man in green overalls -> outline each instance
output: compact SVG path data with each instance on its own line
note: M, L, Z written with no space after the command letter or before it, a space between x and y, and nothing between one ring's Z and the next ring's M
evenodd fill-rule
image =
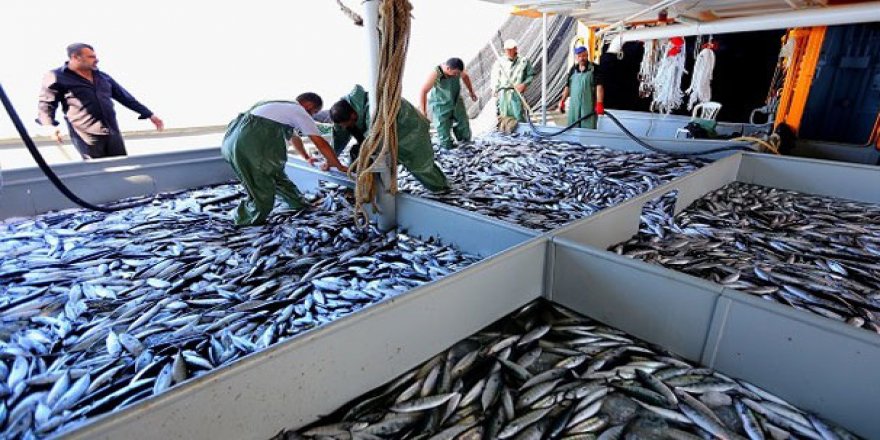
M445 174L434 162L434 154L429 131L429 121L423 116L407 101L401 98L400 107L396 119L398 135L398 160L428 191L437 192L448 189L448 183ZM357 157L361 144L368 135L369 127L369 102L367 93L359 84L349 94L334 104L330 110L330 118L334 122L333 133L333 149L338 152L342 152L353 136L357 142L351 149L352 160Z
M466 142L471 140L471 133L468 116L460 92L462 82L466 85L472 101L477 100L469 75L464 71L464 62L459 58L451 58L432 72L421 91L420 107L422 114L427 116L427 108L426 101L430 103L431 114L437 133L437 143L448 149L454 148L454 143L449 130L454 132L455 138L460 142ZM429 102L428 97L429 91L431 92Z
M242 113L228 125L222 144L221 152L224 158L232 167L247 192L247 198L240 203L232 214L236 225L257 225L265 222L273 207L276 193L292 209L299 210L308 207L298 189L286 175L284 169L287 158L286 142L294 138L294 129L309 137L327 161L322 168L334 167L344 172L348 170L338 160L331 147L322 137L311 116L319 111L322 105L321 97L313 93L304 93L296 98L296 102L288 101L267 101L258 103L246 112ZM300 143L293 143L296 149L311 165L316 160L309 156Z
M604 89L597 74L598 66L588 60L587 48L579 46L574 49L576 64L570 69L566 86L559 104L559 109L561 113L566 113L566 99L570 96L571 100L568 110L568 125L572 125L580 119L592 113L591 116L579 122L575 127L596 129L597 123L597 116L604 114Z
M535 76L530 62L525 58L518 57L517 41L509 39L504 42L504 47L507 57L497 61L492 71L493 92L497 98L498 118L512 118L520 122L526 122L525 113L522 102L516 91L523 94Z

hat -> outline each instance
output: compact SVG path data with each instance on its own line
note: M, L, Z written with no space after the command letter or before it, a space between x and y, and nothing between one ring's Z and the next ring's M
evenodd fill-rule
M505 40L503 45L504 49L513 49L518 47L516 40L512 39L508 39L506 40Z
M578 46L574 48L574 54L578 55L579 54L586 52L588 50L583 46Z

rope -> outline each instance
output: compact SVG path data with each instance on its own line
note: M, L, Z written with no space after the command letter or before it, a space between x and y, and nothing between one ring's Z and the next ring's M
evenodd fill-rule
M363 21L362 17L344 4L343 4L341 0L336 0L337 5L338 5L343 13L344 14L351 19L356 26L363 26Z
M770 137L769 141L766 141L759 138L748 136L743 136L731 139L731 141L746 141L756 143L760 145L770 152L777 155L781 155L778 147L779 147L780 140L779 137L774 135Z
M714 51L708 48L704 48L700 52L696 59L693 71L692 80L690 85L686 92L689 96L688 110L692 109L695 104L705 102L711 101L711 83L715 62L715 55Z
M650 97L654 90L653 79L656 74L659 62L659 57L661 53L658 49L658 42L655 40L651 40L644 43L644 53L640 68L638 75L639 82L639 93L640 97L645 98Z
M652 82L654 89L654 97L650 107L651 111L655 111L666 114L682 105L684 95L681 89L681 83L682 77L685 72L685 50L680 50L678 53L671 56L665 56L673 47L672 43L667 42L662 52L663 56Z
M378 190L376 183L377 174L387 167L390 178L389 189L390 194L397 194L397 169L398 147L397 117L400 107L402 77L410 33L410 13L413 7L408 0L383 0L381 6L380 13L380 51L379 74L376 86L377 106L368 136L364 141L357 158L350 168L350 172L356 172L355 205L355 219L361 226L368 222L369 216L363 204L370 203L374 210L378 209L375 200Z

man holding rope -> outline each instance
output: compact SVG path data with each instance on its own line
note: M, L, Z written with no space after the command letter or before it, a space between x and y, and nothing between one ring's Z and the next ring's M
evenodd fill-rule
M523 94L535 76L531 63L527 59L518 56L518 43L512 39L507 39L503 46L507 56L497 61L493 67L492 74L493 93L497 98L498 113L499 119L512 118L520 122L526 122L522 99L516 94Z

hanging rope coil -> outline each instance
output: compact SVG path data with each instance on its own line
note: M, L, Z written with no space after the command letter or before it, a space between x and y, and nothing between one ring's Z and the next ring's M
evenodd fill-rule
M686 92L689 96L689 100L688 109L692 109L695 104L705 102L711 101L711 83L715 62L715 54L713 50L709 48L703 48L700 52L696 59L693 71L691 83Z
M663 58L660 62L656 73L652 81L654 92L654 96L650 108L653 111L668 114L673 110L680 107L683 103L684 94L681 89L681 85L682 77L685 72L685 52L683 44L673 44L674 38L664 45L662 53Z
M356 172L355 203L355 216L360 225L366 223L369 217L364 205L368 203L377 210L375 199L378 189L376 180L379 172L387 170L389 176L388 189L392 194L397 194L397 168L398 148L397 115L400 108L403 70L409 42L412 6L408 0L382 0L380 12L380 47L379 74L376 86L377 108L367 137L364 141L357 158L350 168L351 172Z
M653 79L656 74L662 52L658 50L658 42L654 40L644 42L644 54L640 65L640 69L638 75L639 83L639 93L640 97L645 98L650 97L654 90L653 83Z

